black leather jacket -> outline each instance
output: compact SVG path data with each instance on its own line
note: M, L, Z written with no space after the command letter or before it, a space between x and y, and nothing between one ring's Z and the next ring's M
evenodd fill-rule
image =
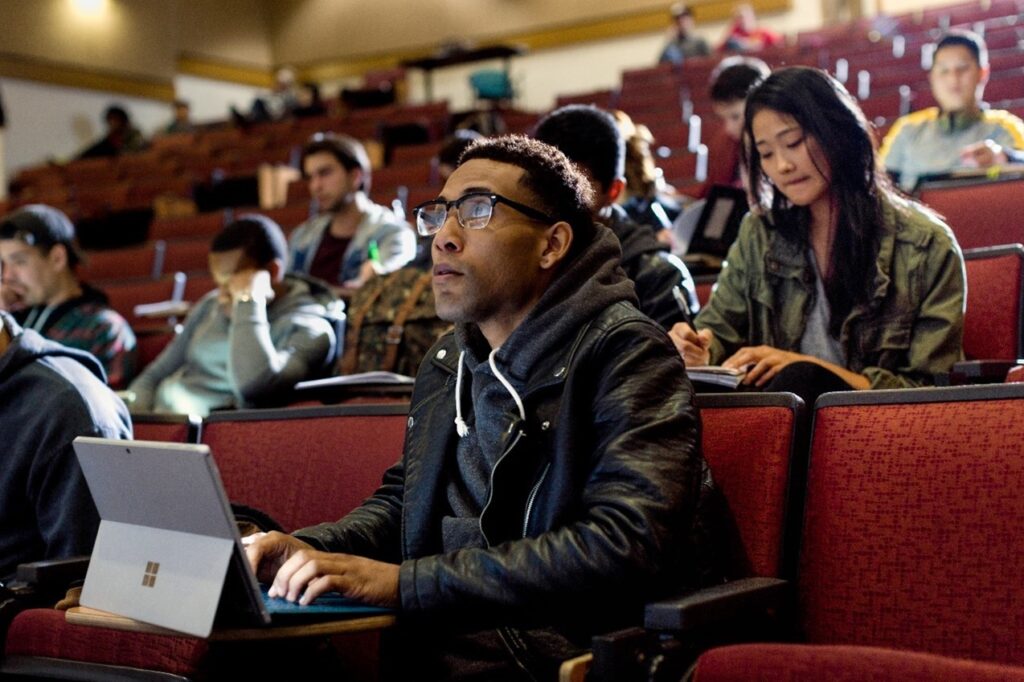
M622 251L621 264L627 276L634 282L640 310L668 330L679 321L691 324L700 309L693 278L686 265L677 257L670 253L668 247L657 241L651 227L634 222L621 206L614 205L608 218L608 226L620 240Z
M481 516L481 527L489 547L441 554L440 518L446 511L444 488L456 448L455 387L459 349L451 332L436 344L421 367L412 400L403 460L389 470L375 495L343 520L303 530L295 535L328 551L343 551L400 563L401 610L495 622L563 623L594 632L640 619L642 603L688 580L695 558L688 542L700 486L699 421L679 356L662 330L627 302L609 305L558 351L544 354L532 370L521 393L528 417L509 433L507 450L492 471L490 498Z

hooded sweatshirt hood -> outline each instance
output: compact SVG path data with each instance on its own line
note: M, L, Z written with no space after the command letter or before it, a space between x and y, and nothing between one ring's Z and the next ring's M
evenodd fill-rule
M542 362L570 347L582 329L608 307L619 302L637 303L633 285L619 265L621 252L617 238L607 227L597 225L593 241L566 263L523 321L500 348L492 350L476 324L456 324L455 334L460 350L454 396L458 439L453 476L447 487L446 494L451 514L441 519L444 551L483 546L484 540L478 520L487 502L491 472L501 458L518 440L526 414L522 395Z
M637 257L649 253L663 252L669 250L666 246L658 241L653 230L648 226L635 222L625 211L621 206L613 205L611 209L611 215L609 219L609 227L620 240L622 252L622 263L629 264Z
M24 366L40 358L53 357L63 357L73 359L101 381L106 383L106 375L100 362L90 354L46 339L33 330L23 330L9 314L0 312L0 322L11 335L11 344L6 353L0 354L0 384Z

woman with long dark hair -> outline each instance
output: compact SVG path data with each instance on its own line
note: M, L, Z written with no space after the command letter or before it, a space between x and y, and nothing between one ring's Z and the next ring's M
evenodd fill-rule
M748 95L745 110L743 152L753 204L730 251L711 299L695 320L696 329L678 323L670 334L689 366L717 363L747 372L744 383L766 390L793 390L812 403L819 393L832 390L909 387L931 383L933 374L948 371L961 356L965 286L963 257L949 229L932 211L895 193L877 165L873 140L864 116L842 85L821 70L801 67L778 70Z

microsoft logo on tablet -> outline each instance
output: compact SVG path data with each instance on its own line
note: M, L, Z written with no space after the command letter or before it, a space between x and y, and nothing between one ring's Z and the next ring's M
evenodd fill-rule
M144 576L143 575L142 585L146 587L154 587L160 564L157 562L149 561L147 564Z

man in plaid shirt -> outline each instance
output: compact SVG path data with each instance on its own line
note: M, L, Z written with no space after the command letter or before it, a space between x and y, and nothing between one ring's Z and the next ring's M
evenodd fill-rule
M134 374L136 346L135 335L126 320L107 306L106 295L79 280L73 271L81 258L75 243L75 229L65 213L49 206L36 204L23 207L3 218L0 225L0 309L10 311L21 325L59 343L91 353L103 364L110 387L124 388Z

